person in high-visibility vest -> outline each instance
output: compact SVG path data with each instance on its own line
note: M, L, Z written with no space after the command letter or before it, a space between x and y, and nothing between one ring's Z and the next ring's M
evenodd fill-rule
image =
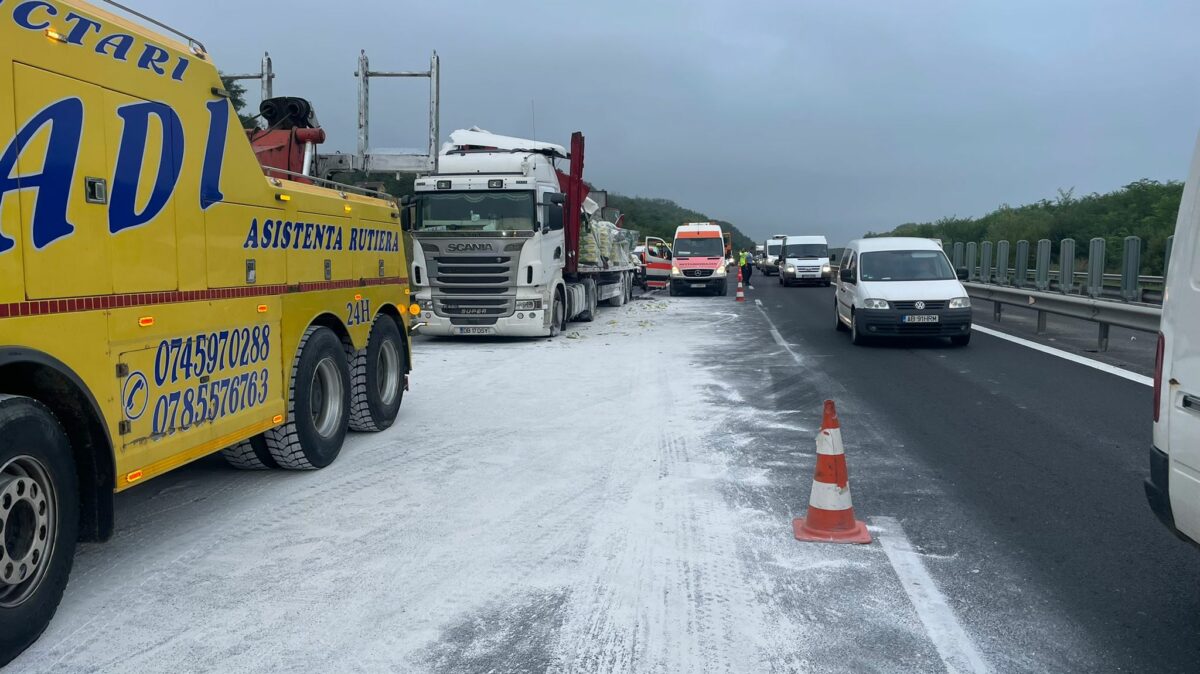
M752 257L749 251L743 250L740 254L739 265L742 271L742 277L745 284L748 289L753 289L753 287L750 283L751 276L753 271Z

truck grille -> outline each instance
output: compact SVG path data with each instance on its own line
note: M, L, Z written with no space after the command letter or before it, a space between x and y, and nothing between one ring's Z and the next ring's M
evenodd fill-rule
M693 278L700 277L708 277L713 274L713 270L707 269L687 269L683 271L683 276Z
M916 308L916 301L896 301L892 303L893 308L901 310L921 310ZM923 310L939 310L945 308L946 301L934 301L930 300L924 302Z
M455 242L490 244L497 253L481 255L478 250L462 255L456 255L446 251L442 240L434 239L422 240L435 313L440 316L449 317L454 325L490 325L495 323L497 318L511 316L515 311L515 291L519 261L519 250L512 250L513 241L482 238L476 240L456 239Z

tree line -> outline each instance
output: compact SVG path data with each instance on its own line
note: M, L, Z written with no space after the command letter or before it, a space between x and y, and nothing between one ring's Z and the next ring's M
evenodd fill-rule
M1162 274L1166 239L1173 234L1183 189L1183 182L1142 179L1105 194L1093 193L1079 198L1070 190L1059 190L1058 197L1020 206L1001 205L998 209L978 218L946 217L933 222L902 224L888 232L870 232L867 236L912 236L940 239L945 242L1011 241L1014 248L1017 240L1029 240L1032 250L1039 239L1050 239L1056 262L1059 242L1066 237L1076 240L1077 265L1083 264L1090 240L1096 236L1106 239L1106 268L1119 266L1126 236L1139 236L1142 240L1142 274Z
M661 238L669 242L673 240L676 228L687 222L716 222L727 232L731 233L735 251L754 250L754 241L740 231L736 226L726 221L716 220L702 213L681 206L670 200L661 198L631 197L609 193L608 198L608 206L615 208L625 215L625 221L621 224L625 228L635 230L643 237L652 236Z

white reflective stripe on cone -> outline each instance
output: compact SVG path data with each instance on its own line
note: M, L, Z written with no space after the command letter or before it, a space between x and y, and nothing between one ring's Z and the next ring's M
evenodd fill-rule
M830 429L821 429L816 438L816 450L817 454L832 455L840 455L844 453L843 449L840 428L834 428Z
M830 511L846 510L852 508L852 504L849 486L842 488L834 484L825 483L814 480L810 497L810 507Z

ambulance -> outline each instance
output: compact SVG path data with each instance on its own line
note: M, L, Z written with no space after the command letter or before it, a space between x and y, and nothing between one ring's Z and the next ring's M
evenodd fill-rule
M11 0L0 7L0 281L0 667L33 642L53 617L67 583L77 541L106 541L114 531L114 495L217 451L235 468L309 470L326 467L339 455L347 430L380 431L394 423L405 390L410 363L407 312L411 314L398 206L389 196L332 184L287 167L260 164L205 47L197 40L160 24L163 32L150 31L139 20L78 2ZM305 116L271 131L300 136Z
M719 225L709 222L683 224L677 228L672 249L673 255L669 288L669 295L674 296L693 291L709 291L717 295L725 295L727 291L726 243L723 231Z

